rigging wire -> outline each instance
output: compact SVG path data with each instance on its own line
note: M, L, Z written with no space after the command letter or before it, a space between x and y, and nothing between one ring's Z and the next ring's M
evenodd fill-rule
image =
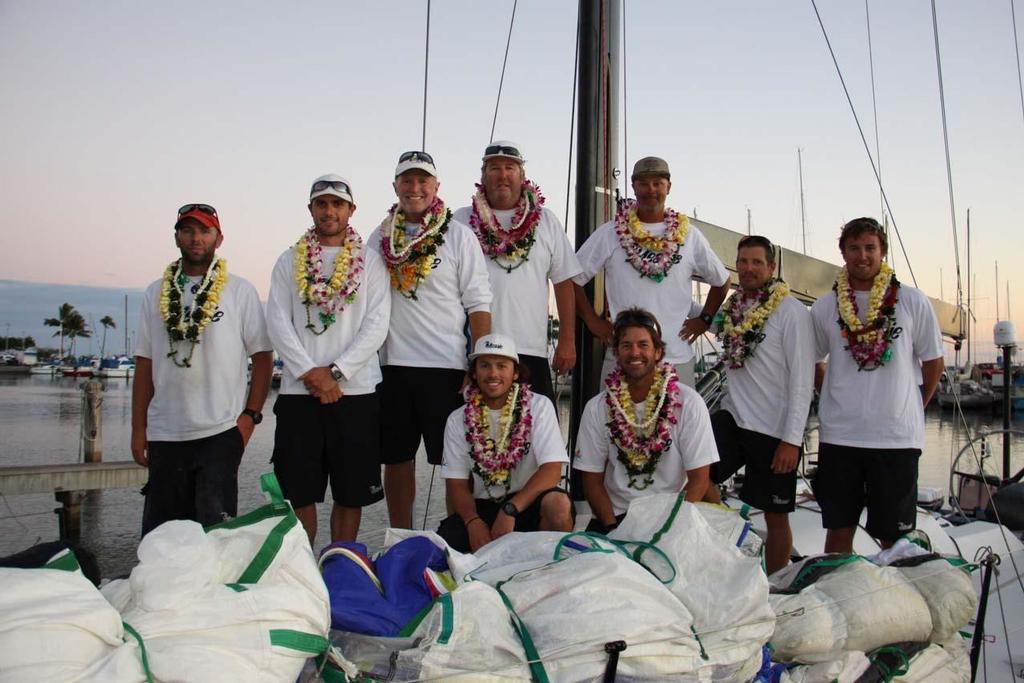
M622 0L621 10L622 14L621 20L622 26L621 51L622 53L622 69L621 78L622 84L623 126L623 160L622 167L625 171L629 169L628 160L628 117L627 68L626 48L627 44L626 33L626 0ZM623 183L625 199L629 197L629 191L631 184Z
M873 62L873 51L869 5L869 0L865 0L865 10L867 31L869 64L872 98L872 103L874 123L875 143L875 157L878 164L879 176L881 176L881 164L879 134L875 80L875 76ZM885 212L884 201L880 195L880 209L884 222L884 216Z
M935 0L931 0L931 8L937 70L940 101L940 106L943 134L948 189L953 235L957 288L957 297L958 305L962 300L962 286L959 250L954 198L954 193L948 137L946 110L944 92L944 84L941 65L940 50L937 22L937 16Z
M499 85L491 129L489 142L493 142L500 101L509 52L515 16L518 0L514 0L511 16L507 39Z
M1018 75L1018 83L1021 105L1022 117L1024 117L1024 82L1021 75L1021 65L1019 47L1019 42L1017 38L1017 32L1015 14L1014 0L1010 0L1011 15L1015 50Z
M880 190L887 211L893 225L893 229L895 233L915 287L917 286L917 281L908 256L894 216L877 167L855 108L830 40L815 0L810 0L814 10L839 78L860 136Z
M578 11L574 59L574 70L572 92L572 97L570 109L570 124L569 147L566 188L566 202L564 226L569 226L569 214L571 195L571 185L574 144L575 119L579 61L580 27L579 9ZM579 245L574 245L577 249Z
M431 0L427 0L425 43L424 78L423 101L422 128L422 132L421 151L426 151L427 103L429 63L429 49Z

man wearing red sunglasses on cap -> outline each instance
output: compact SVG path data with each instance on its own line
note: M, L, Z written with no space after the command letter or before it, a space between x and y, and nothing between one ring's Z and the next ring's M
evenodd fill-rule
M261 303L254 287L248 281L228 273L226 261L215 254L224 239L216 209L206 204L187 204L179 209L173 233L181 257L168 265L162 278L148 286L141 307L132 400L131 451L136 462L149 468L142 531L143 535L167 520L190 519L206 526L237 515L237 471L246 443L262 417L261 410L269 388L272 356ZM252 358L252 379L247 389L247 361Z

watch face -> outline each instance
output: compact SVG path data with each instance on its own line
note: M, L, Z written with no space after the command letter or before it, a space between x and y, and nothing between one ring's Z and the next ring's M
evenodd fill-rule
M519 511L511 501L507 501L502 507L502 510L505 514L510 516L515 517L519 514Z

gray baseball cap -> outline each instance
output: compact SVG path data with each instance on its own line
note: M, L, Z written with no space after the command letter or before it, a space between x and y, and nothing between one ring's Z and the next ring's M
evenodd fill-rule
M648 175L658 175L670 180L670 172L668 164L664 159L658 157L650 156L639 159L635 164L632 172L631 179L635 179L641 176Z

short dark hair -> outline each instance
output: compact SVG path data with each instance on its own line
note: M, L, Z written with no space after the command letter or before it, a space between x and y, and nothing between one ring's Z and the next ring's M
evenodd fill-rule
M760 235L750 235L742 237L738 242L737 247L737 256L740 249L747 248L759 247L763 248L766 254L766 260L769 265L775 265L775 250L773 245L769 239Z
M530 384L530 372L528 367L524 364L508 358L508 360L512 361L516 372L518 375L517 381L522 384ZM482 356L478 356L470 361L468 372L471 384L475 387L479 389L476 381L475 374L477 362Z
M854 239L866 234L875 234L878 238L882 251L883 255L887 254L888 248L887 236L884 229L877 220L869 217L862 217L850 221L843 226L839 240L839 248L843 253L847 239Z
M613 345L617 348L626 329L633 327L641 327L647 329L650 333L655 347L660 350L664 350L666 346L662 339L661 326L656 317L650 312L638 307L633 307L622 311L617 315L613 324Z

